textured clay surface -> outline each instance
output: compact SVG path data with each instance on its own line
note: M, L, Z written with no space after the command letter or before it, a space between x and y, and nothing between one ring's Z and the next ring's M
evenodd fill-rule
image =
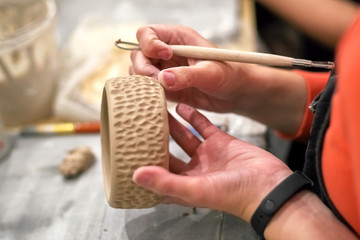
M78 147L69 151L69 153L67 157L63 159L62 163L59 167L60 171L64 177L69 178L75 177L88 168L94 161L95 157L93 153L89 147Z
M162 201L162 197L138 186L132 182L132 176L134 171L141 166L150 165L155 165L168 168L169 150L169 132L166 103L164 92L160 84L155 80L151 78L143 76L130 76L111 79L106 82L102 100L101 119L101 133L103 172L104 176L106 196L110 206L117 208L146 208L155 206Z

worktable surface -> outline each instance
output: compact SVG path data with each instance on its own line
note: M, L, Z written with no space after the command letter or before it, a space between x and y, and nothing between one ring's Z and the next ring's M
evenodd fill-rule
M114 209L108 206L105 198L102 175L100 138L99 134L79 135L21 137L16 140L15 146L10 155L0 161L0 239L18 240L31 239L37 240L52 239L70 239L74 240L111 239L131 240L192 239L244 239L249 240L257 238L252 229L248 224L233 216L209 209L195 209L174 205L167 205L161 204L151 209ZM67 151L78 146L90 146L96 157L95 163L85 172L75 179L64 179L57 168L66 155ZM175 143L171 141L170 150L180 151Z

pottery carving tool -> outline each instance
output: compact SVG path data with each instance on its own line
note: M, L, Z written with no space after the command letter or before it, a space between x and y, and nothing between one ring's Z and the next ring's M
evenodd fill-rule
M314 61L302 59L298 59L290 57L272 54L265 53L234 50L205 47L184 45L169 45L172 50L174 55L191 58L201 59L206 60L227 61L249 63L265 65L279 67L309 67L329 69L333 69L335 66L334 62L328 61ZM130 42L123 41L120 39L115 42L115 45L119 48L125 50L141 50L139 44Z

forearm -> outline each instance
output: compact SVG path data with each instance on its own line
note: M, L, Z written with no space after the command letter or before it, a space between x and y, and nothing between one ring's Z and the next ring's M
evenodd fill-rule
M239 103L237 113L241 114L263 123L270 127L288 135L296 133L302 121L306 106L307 96L307 89L305 81L302 76L292 71L285 70L252 65L249 72L250 83L254 85L247 88L251 90L240 97L238 101ZM254 82L250 80L254 78Z
M265 230L264 236L268 239L275 239L279 240L284 239L324 239L328 240L335 239L358 239L343 223L341 223L333 214L320 200L316 195L309 191L302 191L293 197L276 213Z
M344 32L351 23L356 15L359 6L347 0L321 0L316 1L310 0L304 0L300 1L294 0L256 0L260 3L310 36L324 44L330 47L334 47Z

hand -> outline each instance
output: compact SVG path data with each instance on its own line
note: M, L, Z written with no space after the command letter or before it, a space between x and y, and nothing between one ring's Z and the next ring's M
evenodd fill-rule
M240 64L234 63L215 61L205 61L174 56L171 49L167 44L188 45L214 47L212 43L202 37L192 29L182 26L151 25L140 28L137 33L137 37L142 51L132 51L131 55L132 63L130 70L130 74L136 74L150 76L158 79L166 91L167 98L173 101L187 103L198 108L219 112L230 112L237 108L236 105L240 101L239 96L248 99L253 96L252 92L247 93L248 89L257 89L251 82L247 77L247 68ZM247 100L242 102L251 102Z
M159 79L166 92L167 99L177 102L185 103L195 107L215 112L232 112L246 116L265 124L288 135L296 133L302 121L306 102L307 93L305 81L300 75L295 72L249 64L217 61L206 61L174 56L168 44L193 45L198 46L213 47L213 45L193 30L183 26L152 25L140 28L136 34L142 51L133 51L131 55L132 63L129 73L151 76Z
M280 182L286 177L291 174L291 170L280 160L264 150L235 138L221 131L195 109L184 104L180 104L177 108L179 115L191 124L204 139L203 143L169 114L169 121L171 136L183 149L191 157L191 161L187 164L172 155L170 159L170 172L160 167L154 166L141 167L134 172L133 178L134 182L143 187L151 190L166 197L165 203L175 203L193 206L210 208L228 212L249 221L253 213L264 197Z

